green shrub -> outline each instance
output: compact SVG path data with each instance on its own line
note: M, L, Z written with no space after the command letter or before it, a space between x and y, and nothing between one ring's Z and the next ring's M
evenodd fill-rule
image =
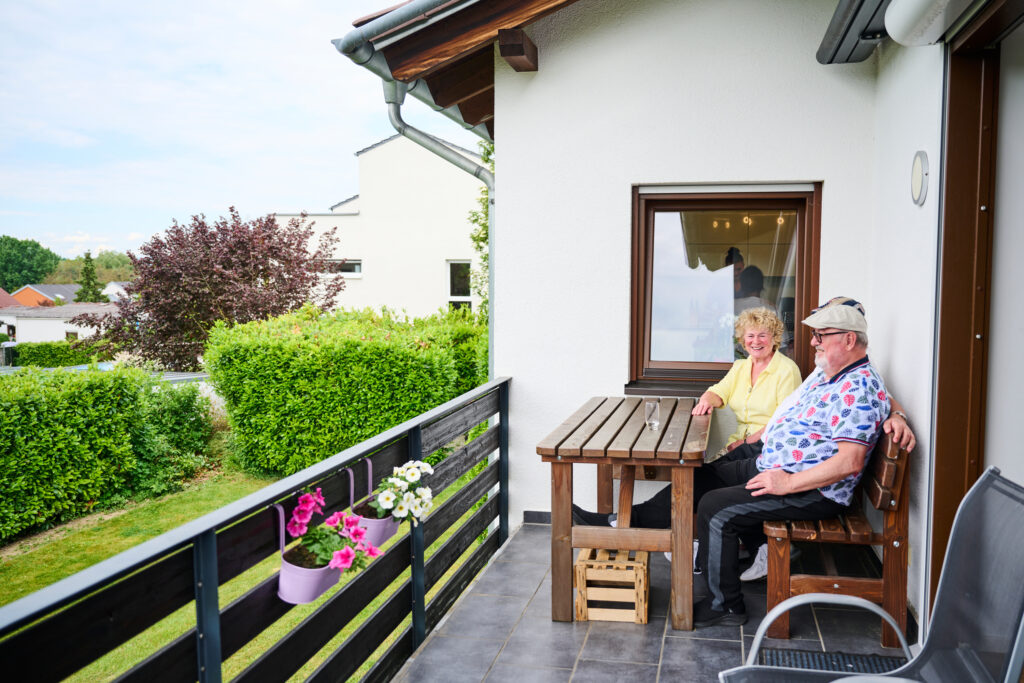
M212 330L204 358L210 378L225 401L238 458L246 468L256 472L291 474L432 408L487 380L486 330L467 312L457 311L415 320L401 319L388 312L343 311L327 314L308 306L299 311L272 319L228 328L221 324Z
M5 342L10 340L9 336L5 333L0 333L0 343Z
M54 341L52 342L27 342L18 344L14 349L13 364L21 366L54 367L61 367L87 364L91 362L94 352L87 347L73 348L71 343L67 341Z
M95 370L76 372L27 369L0 378L0 539L7 539L29 529L65 520L129 497L154 494L170 487L175 478L188 474L198 454L194 451L209 420L208 401L199 395L195 387L179 389L156 383L147 374L135 369Z

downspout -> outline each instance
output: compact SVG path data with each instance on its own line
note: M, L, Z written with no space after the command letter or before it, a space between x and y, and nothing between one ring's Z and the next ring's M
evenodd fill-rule
M488 168L474 162L448 146L440 140L408 124L402 119L401 108L407 90L405 84L397 81L384 79L383 84L385 100L388 107L389 120L395 129L404 136L482 181L488 189L488 246L489 260L488 297L489 313L488 336L488 379L494 378L494 263L494 242L495 188L494 176Z

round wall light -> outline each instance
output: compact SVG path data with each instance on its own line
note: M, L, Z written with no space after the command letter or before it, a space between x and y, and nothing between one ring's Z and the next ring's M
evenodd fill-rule
M911 195L915 204L923 207L927 194L929 170L927 153L924 151L917 151L914 156L912 164L911 177Z

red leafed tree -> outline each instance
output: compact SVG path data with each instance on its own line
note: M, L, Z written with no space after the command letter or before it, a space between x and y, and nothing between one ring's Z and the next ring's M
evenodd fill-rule
M138 256L129 252L137 277L124 287L128 296L119 300L114 313L79 316L74 322L99 327L106 344L134 352L174 370L196 369L211 327L218 321L234 324L263 319L300 308L307 300L323 308L331 307L344 287L343 275L329 273L328 262L338 241L334 229L320 235L315 251L309 247L314 231L304 215L281 226L272 215L244 222L234 207L229 208L229 215L209 224L204 215L194 216L188 225L174 224L163 234L154 237L140 248Z

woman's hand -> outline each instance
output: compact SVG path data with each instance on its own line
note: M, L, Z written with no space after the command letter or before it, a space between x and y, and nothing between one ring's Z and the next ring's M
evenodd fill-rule
M700 398L691 412L692 415L703 415L708 414L711 410L722 406L723 402L721 398L712 392L706 391Z

